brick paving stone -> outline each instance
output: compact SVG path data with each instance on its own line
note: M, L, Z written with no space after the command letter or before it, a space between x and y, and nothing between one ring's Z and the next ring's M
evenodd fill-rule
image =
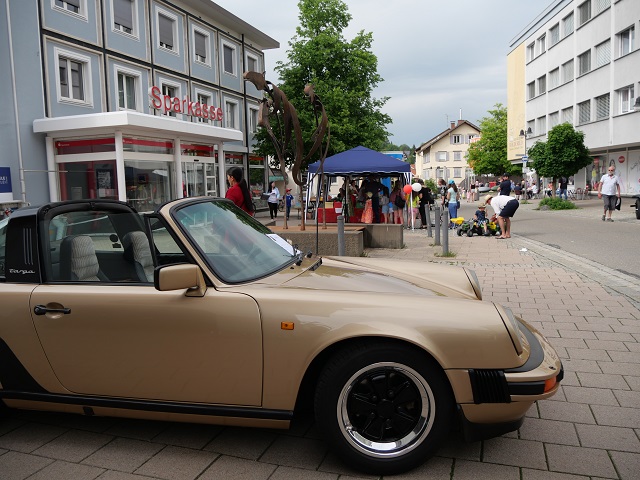
M220 456L197 480L265 480L269 478L277 468L277 465L263 463L245 459L226 456Z
M163 448L163 445L127 438L117 438L81 462L85 464L132 473Z
M156 480L151 477L144 476L132 474L124 472L119 472L111 470L107 470L95 480Z
M34 451L33 453L42 456L70 462L79 462L111 441L114 437L97 433L78 430L70 430Z
M454 465L453 474L450 478L453 480L493 480L497 479L504 480L520 480L520 473L517 467L493 464L491 463L483 463L461 460L457 460ZM429 475L422 477L416 477L416 480L424 478L432 479Z
M553 443L580 446L574 423L553 420L528 418L519 429L521 439Z
M621 452L610 452L610 454L613 462L620 476L620 480L638 480L640 469L640 454Z
M618 374L628 376L640 376L640 366L636 363L614 362L597 362L604 374Z
M591 407L598 424L601 425L616 426L634 428L640 428L640 410L632 408L594 405Z
M153 438L153 442L195 449L201 449L207 445L211 440L223 430L223 427L210 425L188 424L177 423L171 425L165 430Z
M249 436L246 435L246 429L240 428L227 428L211 442L205 448L205 450L247 459L256 460L260 457L275 440L278 436L272 431L257 429Z
M615 396L621 407L627 407L640 409L640 392L632 391L627 391L617 390L612 392Z
M76 480L92 480L97 478L104 470L100 468L57 460L41 470L29 477L29 480L67 480L71 479Z
M599 340L608 341L620 341L624 342L627 341L633 341L635 340L632 334L627 333L613 332L596 332L595 334Z
M611 389L607 389L588 387L563 386L563 391L568 402L575 403L593 404L604 405L620 406L619 402ZM621 392L623 391L617 390L614 392Z
M563 386L564 385L575 386L580 386L580 383L576 373L575 372L567 371L565 369L564 377L562 381Z
M634 376L624 376L625 380L631 389L631 390L636 391L640 391L640 377Z
M277 438L273 444L269 446L265 453L260 457L260 461L281 465L311 469L316 470L321 463L326 453L326 447L323 442L316 440L294 437L282 436Z
M522 480L587 480L591 477L586 476L561 473L545 471L535 470L524 468L522 470Z
M577 447L560 445L549 445L546 450L549 466L549 470L559 472L616 479L617 475L613 465L606 450L581 447Z
M615 341L596 340L592 340L586 339L586 348L597 350L618 351L629 351L629 350L625 342Z
M124 421L123 419L104 432L111 435L135 439L151 441L155 437L168 428L168 424L164 422L132 419Z
M595 333L591 331L579 330L567 330L565 327L572 324L563 324L561 329L557 329L559 334L562 338L587 339L596 339Z
M597 361L590 360L574 359L569 359L563 363L565 370L577 372L596 373L603 373Z
M585 330L595 332L601 331L602 332L608 332L612 331L616 327L608 324L603 324L585 323L583 324L577 322L576 327L580 330Z
M18 420L17 418L7 417L2 417L0 414L0 437L14 430L23 425L24 425L24 421Z
M2 480L23 480L50 464L53 460L36 456L13 451L10 451L0 457L0 471Z
M596 424L595 420L588 405L580 404L572 404L561 402L544 402L537 402L541 418L554 420L579 423Z
M216 453L184 448L182 447L168 446L159 452L151 458L134 472L139 474L158 477L159 478L169 480L192 480L199 476L219 456Z
M444 457L450 457L452 458L476 461L480 461L481 456L482 442L478 441L474 442L465 442L460 435L450 435L443 443L443 445L437 450L437 455Z
M567 348L567 352L569 356L569 358L576 359L595 360L610 361L611 358L608 352L604 350L591 350L580 348Z
M556 338L549 341L554 347L559 346L569 348L582 348L584 349L588 348L586 343L584 339L562 338Z
M7 433L0 437L0 446L8 449L25 453L30 453L64 433L66 429L55 426L32 423L28 423L17 428Z
M581 385L585 387L610 388L615 389L628 390L629 387L622 375L617 375L596 373L576 372Z
M612 351L607 353L611 358L612 361L616 362L631 363L640 364L640 354L636 352L626 352Z
M324 472L319 472L312 470L306 470L298 468L279 466L269 479L270 480L338 480L338 475Z
M344 478L353 478L357 477L364 480L376 480L381 477L378 475L367 475L358 471L346 464L334 454L330 451L326 456L318 469L318 471L333 473L340 475L340 480ZM452 459L439 458L440 462L448 463L448 471L450 472L451 469ZM439 462L433 457L432 459L428 461L429 465L434 465Z
M380 477L386 480L422 480L426 479L441 480L448 480L456 477L451 477L452 467L454 460L447 458L433 457L424 464L411 471L396 475ZM340 480L343 480L344 476L340 476Z
M526 467L537 469L546 469L546 462L543 445L541 442L519 439L515 439L501 437L483 441L483 462Z
M598 425L594 425L576 424L575 426L582 445L586 447L603 448L608 450L627 451L627 452L640 453L640 442L632 428L613 427Z

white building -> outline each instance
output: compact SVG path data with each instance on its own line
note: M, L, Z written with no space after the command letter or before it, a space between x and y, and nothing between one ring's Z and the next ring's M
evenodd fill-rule
M637 34L640 27L640 0L556 0L516 37L512 40L508 57L508 155L512 162L519 163L526 150L539 140L546 141L547 132L559 123L568 122L585 133L585 142L593 158L593 164L576 174L574 179L576 188L588 186L593 189L610 164L615 163L626 194L640 194L640 114L634 110L634 104L640 104L640 52Z

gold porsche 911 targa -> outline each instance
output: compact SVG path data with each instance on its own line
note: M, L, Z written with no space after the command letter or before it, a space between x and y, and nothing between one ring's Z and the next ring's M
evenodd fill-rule
M287 428L297 408L313 407L317 423L330 445L351 467L378 474L397 473L419 465L432 455L453 426L471 440L495 436L517 429L533 402L553 396L562 377L562 365L550 344L534 329L500 305L483 300L475 273L465 268L354 257L309 258L228 201L209 197L174 200L143 216L126 204L114 201L73 201L20 209L0 225L0 401L12 408L75 412L86 415L118 416L231 425Z

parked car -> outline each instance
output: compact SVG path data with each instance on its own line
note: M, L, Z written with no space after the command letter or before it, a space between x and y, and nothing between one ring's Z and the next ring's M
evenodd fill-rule
M556 352L540 333L503 306L483 299L477 276L470 269L425 263L354 257L315 257L303 254L227 200L205 197L174 200L143 216L123 202L97 200L64 202L17 210L0 231L0 263L5 267L0 274L0 401L12 408L73 412L86 415L119 416L287 429L296 411L310 406L329 445L353 468L380 475L396 473L415 467L433 455L450 429L459 427L469 441L517 430L533 402L554 396L564 373Z
M640 195L635 195L637 196L631 197L635 199L635 202L630 206L635 207L636 218L639 219L640 219Z

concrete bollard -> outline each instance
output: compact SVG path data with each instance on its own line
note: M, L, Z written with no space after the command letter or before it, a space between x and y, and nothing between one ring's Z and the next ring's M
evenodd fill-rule
M345 256L345 246L344 223L344 215L338 215L337 218L338 245L338 256Z
M435 234L434 245L439 246L440 244L440 235L441 225L440 210L439 206L435 206Z
M442 226L443 240L442 244L443 248L443 255L447 255L449 251L448 243L449 225L449 220L448 211L444 209L442 219Z
M425 207L427 223L427 231L428 237L432 237L433 236L432 229L431 220L430 207L431 206L427 205Z

